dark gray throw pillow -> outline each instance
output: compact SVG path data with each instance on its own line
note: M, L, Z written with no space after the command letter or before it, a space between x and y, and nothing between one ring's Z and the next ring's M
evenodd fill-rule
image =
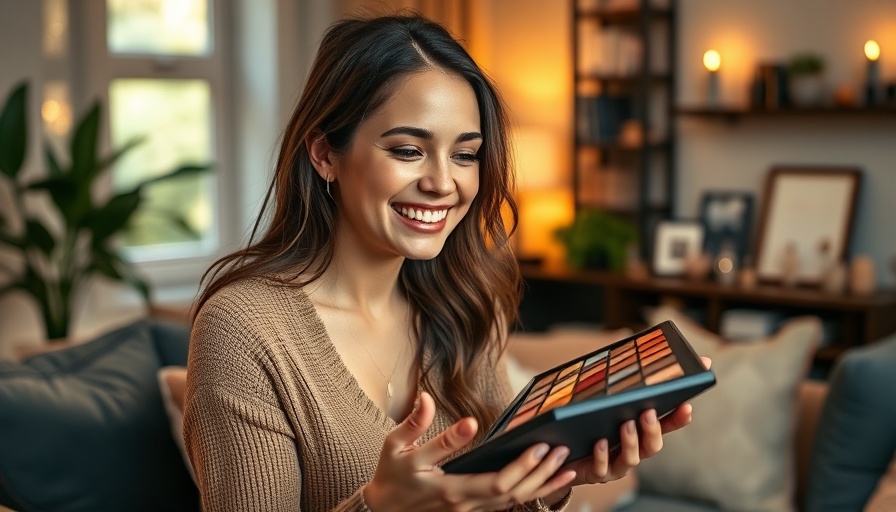
M22 511L49 511L72 512L105 510L154 511L199 510L198 492L172 439L157 381L157 370L165 364L185 364L188 344L187 328L140 321L80 345L35 356L22 363L0 361L0 504Z
M896 335L874 344L851 350L839 359L830 377L830 390L819 421L814 446L814 453L810 468L806 500L806 512L858 511L863 509L879 480L886 470L896 448Z

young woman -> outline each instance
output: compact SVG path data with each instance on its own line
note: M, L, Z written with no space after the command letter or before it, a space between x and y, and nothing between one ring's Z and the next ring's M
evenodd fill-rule
M662 446L662 433L690 422L688 405L659 422L650 410L640 417L640 437L633 421L622 427L623 451L611 461L605 440L594 445L594 457L564 465L567 448L536 444L498 473L444 475L438 464L470 447L513 397L501 362L508 326L514 321L519 299L519 276L500 211L505 203L515 215L504 109L493 86L461 46L441 26L414 15L340 21L325 36L301 98L286 128L274 178L256 228L264 231L245 248L218 261L207 274L194 321L189 363L184 435L200 487L204 510L370 510L374 512L445 510L553 510L565 506L572 486L617 479Z

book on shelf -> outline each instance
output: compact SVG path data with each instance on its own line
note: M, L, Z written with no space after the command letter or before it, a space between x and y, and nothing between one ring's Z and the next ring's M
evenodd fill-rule
M598 94L577 97L577 127L578 137L581 142L586 144L615 143L618 139L622 124L627 120L632 118L632 100L629 96L621 95Z

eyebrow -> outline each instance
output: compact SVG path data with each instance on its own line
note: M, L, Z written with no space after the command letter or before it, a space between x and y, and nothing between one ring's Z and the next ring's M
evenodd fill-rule
M428 140L432 140L435 136L431 131L421 128L409 126L399 126L382 133L380 137L386 137L394 135L407 135ZM479 140L483 139L481 133L477 132L466 132L461 134L457 137L456 142L465 142L473 140Z

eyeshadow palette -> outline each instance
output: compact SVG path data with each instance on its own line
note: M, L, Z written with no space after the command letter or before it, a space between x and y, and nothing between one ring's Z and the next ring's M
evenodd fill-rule
M563 445L569 448L568 462L589 456L598 440L606 437L612 450L617 450L620 442L619 429L625 421L636 418L645 410L654 408L660 418L715 383L715 375L705 368L699 357L671 321L667 321L544 372L532 378L474 449L444 464L443 469L450 473L474 473L500 470L533 444L545 442L552 446Z

